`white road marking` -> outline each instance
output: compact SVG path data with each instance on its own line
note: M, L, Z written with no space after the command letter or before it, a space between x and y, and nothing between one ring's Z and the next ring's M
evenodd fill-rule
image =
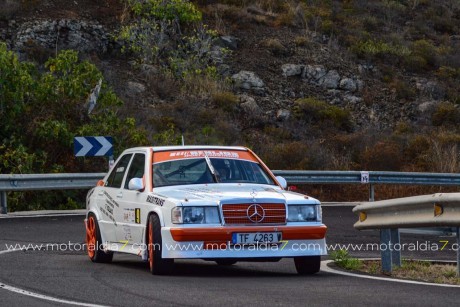
M455 288L460 288L460 285L441 284L425 282L407 280L390 278L374 276L358 274L336 270L328 266L329 263L333 262L333 260L329 260L325 261L322 261L321 266L321 271L322 271L334 274L360 278L376 280L393 282L410 284L430 286L446 287Z
M107 305L102 305L86 303L76 301L61 299L54 297L26 290L5 284L0 281L0 290L5 290L19 294L40 299L49 301L55 303L60 303L64 304L80 306L95 307L104 307ZM0 251L0 255L3 254L19 251L23 249L13 249L11 250L6 250Z
M4 215L6 216L0 215L0 219L17 218L26 218L45 217L53 217L72 216L83 216L86 214L84 213L68 213L64 214L46 214L28 215Z

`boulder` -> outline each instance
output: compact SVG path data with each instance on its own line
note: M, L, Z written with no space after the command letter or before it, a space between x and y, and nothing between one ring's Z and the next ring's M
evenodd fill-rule
M337 89L339 85L340 77L340 76L336 70L331 70L324 76L320 82L320 84L324 87L328 89Z
M235 74L232 76L232 80L237 87L244 90L252 90L258 93L264 92L265 90L265 85L263 81L253 72L249 71L240 71L239 73Z
M261 115L262 114L262 110L253 97L246 95L241 95L240 97L239 95L240 102L240 106L242 109L244 113L251 115L251 117L257 117Z
M281 67L283 74L284 77L296 76L301 75L303 71L305 66L304 65L292 64L285 64Z
M349 78L342 78L344 79L340 80L339 87L341 89L347 91L353 92L357 90L357 85L355 81L353 79Z
M327 72L323 65L307 65L302 74L302 78L311 80L312 81L317 82L327 74Z

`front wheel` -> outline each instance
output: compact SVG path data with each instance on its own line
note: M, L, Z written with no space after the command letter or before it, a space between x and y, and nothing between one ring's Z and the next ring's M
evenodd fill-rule
M171 273L172 269L173 269L174 259L168 259L162 258L161 251L162 245L161 230L161 226L160 221L157 215L153 214L149 216L148 233L148 251L150 272L154 275L165 275Z
M88 216L86 224L86 242L87 252L89 257L93 262L100 263L108 263L112 261L113 256L113 252L104 252L102 248L102 243L100 231L98 223L96 218L94 214L90 213Z
M304 256L300 257L294 257L294 261L297 272L300 275L309 275L314 274L320 271L321 260L321 256Z

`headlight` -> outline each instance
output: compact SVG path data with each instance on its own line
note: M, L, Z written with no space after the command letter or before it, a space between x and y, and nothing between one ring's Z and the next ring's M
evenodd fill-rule
M317 221L318 219L318 213L317 206L315 205L289 205L288 208L288 222L304 222Z
M172 209L172 223L177 224L216 224L220 223L219 213L217 207L204 207L187 206L183 207L176 207Z
M322 222L322 209L321 205L316 205L317 221L318 222Z

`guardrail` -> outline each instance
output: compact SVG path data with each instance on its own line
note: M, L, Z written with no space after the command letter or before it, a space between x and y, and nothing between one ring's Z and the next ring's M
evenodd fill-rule
M460 186L460 174L442 173L385 172L373 171L309 171L287 170L274 170L273 173L278 176L283 176L289 184L365 184L369 185L369 200L374 201L374 185L379 184L420 185ZM105 173L70 173L66 174L44 174L0 175L0 197L1 213L7 213L7 200L6 191L12 191L48 190L71 189L88 189L94 186L98 180L105 176Z
M363 203L354 208L353 212L359 215L359 220L353 225L357 230L376 229L380 229L380 246L385 248L381 248L382 268L383 273L391 273L393 265L397 266L401 266L401 248L399 232L399 228L436 227L455 227L457 240L457 276L460 276L460 193L439 193L437 194L402 198Z
M374 201L374 186L378 184L418 185L460 186L460 174L446 173L427 173L405 172L363 171L296 171L276 170L272 172L278 176L283 176L289 184L369 184L369 201Z
M66 173L62 174L18 174L8 175L0 174L0 196L1 214L7 214L7 191L23 191L46 190L80 189L88 189L96 185L97 181L101 179L105 176L105 173Z

